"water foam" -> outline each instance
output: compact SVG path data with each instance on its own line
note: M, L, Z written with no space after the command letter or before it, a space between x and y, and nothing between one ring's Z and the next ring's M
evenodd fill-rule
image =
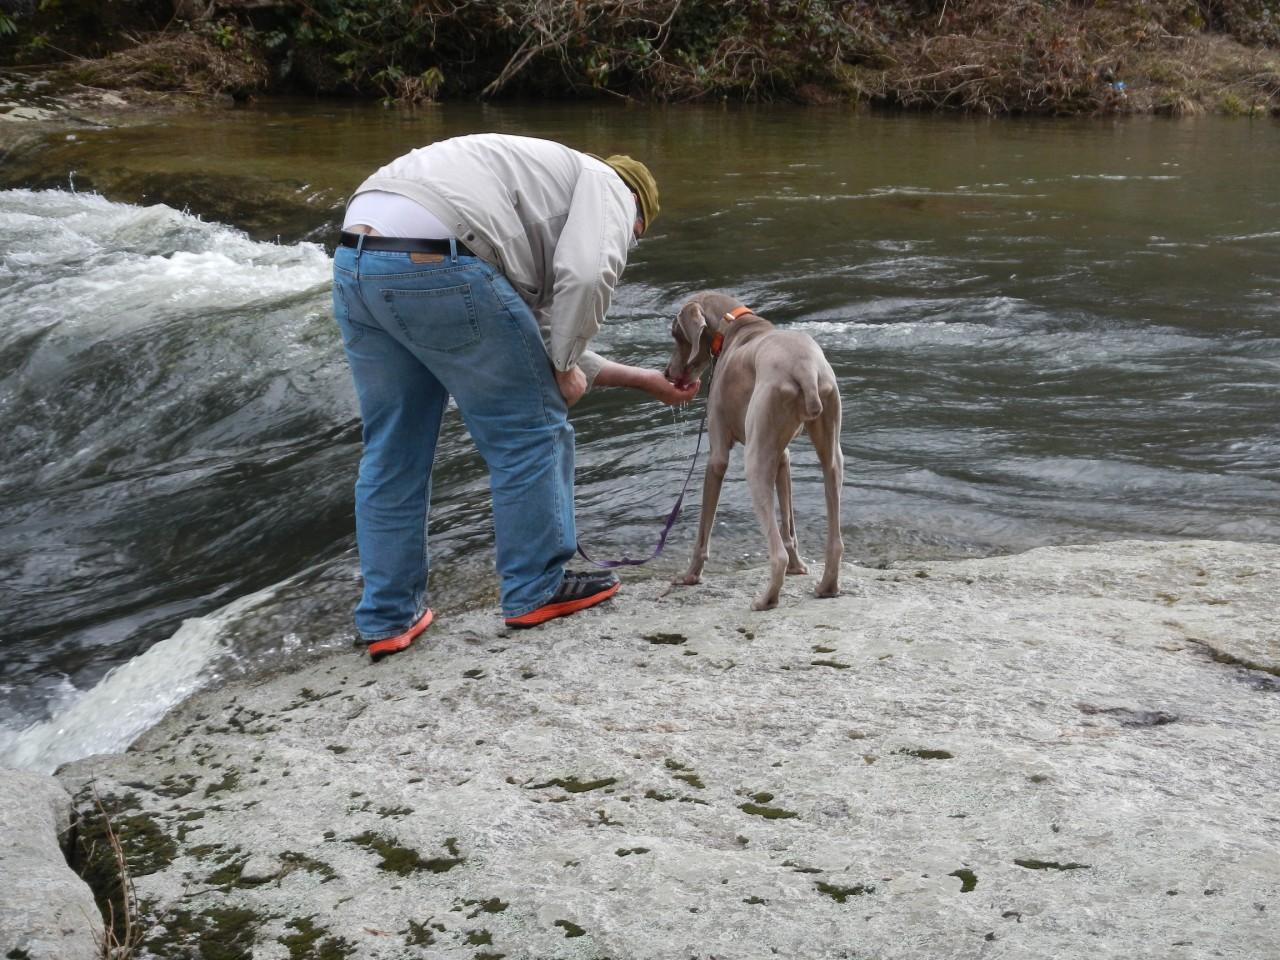
M15 317L7 336L21 335L36 329L55 331L58 338L109 334L171 317L200 317L212 310L224 312L260 309L305 292L316 293L328 284L331 262L321 246L304 242L288 246L255 241L235 228L205 221L161 204L143 207L109 201L100 196L62 191L0 190L0 232L6 247L0 254L0 307Z
M185 620L173 635L109 672L96 686L72 699L50 719L33 724L20 732L0 730L0 765L49 773L70 761L97 754L121 752L174 707L198 691L222 681L224 672L234 666L235 654L228 635L249 614L278 594L280 584L241 598L206 616Z

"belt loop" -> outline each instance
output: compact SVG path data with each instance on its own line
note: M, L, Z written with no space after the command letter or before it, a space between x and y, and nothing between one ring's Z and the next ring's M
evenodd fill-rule
M449 239L450 257L451 263L457 263L458 261L457 241L456 237L451 235Z
M360 279L360 268L362 251L366 236L366 234L361 233L357 242L355 257L355 279L358 283Z

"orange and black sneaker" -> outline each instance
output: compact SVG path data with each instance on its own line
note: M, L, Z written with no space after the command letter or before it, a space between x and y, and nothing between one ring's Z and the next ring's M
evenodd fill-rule
M575 572L565 571L561 584L547 603L528 613L517 617L505 618L507 626L519 629L536 626L552 619L569 615L596 605L614 595L620 587L620 582L616 574L609 572Z
M428 608L419 620L402 633L395 636L374 641L367 645L371 663L375 663L384 658L408 648L413 642L433 621L433 612Z

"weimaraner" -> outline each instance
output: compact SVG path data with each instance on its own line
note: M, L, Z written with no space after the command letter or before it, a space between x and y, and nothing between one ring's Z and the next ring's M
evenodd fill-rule
M751 606L757 611L776 607L785 574L808 573L797 551L788 445L803 429L809 433L822 467L827 505L827 539L824 571L814 593L819 597L836 596L843 548L840 514L843 456L840 445L841 400L835 375L817 343L807 334L779 329L741 304L736 298L715 291L692 295L671 326L675 347L664 374L670 382L686 386L718 355L707 403L709 449L698 536L688 570L672 582L681 585L696 585L709 554L710 535L731 448L736 442L745 444L745 467L754 508L768 540L770 578ZM775 488L782 519L781 529L773 507Z

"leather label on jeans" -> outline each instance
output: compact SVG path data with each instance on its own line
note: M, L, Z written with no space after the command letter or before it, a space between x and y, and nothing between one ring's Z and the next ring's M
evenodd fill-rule
M445 260L445 256L441 254L437 254L417 252L412 252L409 254L411 262L416 263L438 263Z

